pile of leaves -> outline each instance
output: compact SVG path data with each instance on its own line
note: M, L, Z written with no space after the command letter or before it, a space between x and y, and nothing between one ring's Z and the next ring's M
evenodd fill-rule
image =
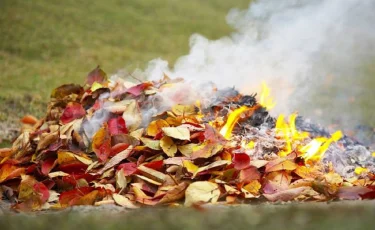
M43 119L39 120L31 116L25 116L22 120L23 126L22 133L14 142L12 148L0 149L0 180L1 198L13 204L12 208L23 211L64 208L75 205L94 205L115 204L131 209L143 206L166 205L176 205L197 206L207 203L234 204L262 201L324 201L340 199L370 199L375 197L375 188L372 184L375 177L364 169L356 178L343 178L330 167L318 161L310 162L303 158L299 147L301 140L295 140L289 145L272 127L264 128L248 127L247 132L253 134L250 139L239 133L224 137L220 132L232 111L223 112L216 109L209 111L199 103L189 104L173 104L161 112L145 119L145 109L159 106L157 101L153 100L156 94L182 81L166 77L158 82L129 83L121 79L108 80L106 75L99 67L88 74L86 86L70 84L60 86L52 92L46 115ZM253 100L246 108L237 122L245 122L252 118L255 111L263 107ZM239 101L250 96L237 95L235 100Z

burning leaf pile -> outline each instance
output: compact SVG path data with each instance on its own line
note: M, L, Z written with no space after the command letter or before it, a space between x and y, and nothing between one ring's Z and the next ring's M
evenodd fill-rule
M265 109L275 106L267 87L263 86L264 91L259 104L253 95L242 95L233 89L218 90L212 85L205 86L214 96L210 98L204 97L197 101L182 79L170 79L166 76L158 82L131 83L119 78L107 79L106 75L99 67L88 74L86 86L70 84L60 86L52 92L46 115L41 121L29 115L22 119L23 127L22 133L14 142L12 148L0 149L0 180L2 199L12 203L14 209L25 211L63 208L75 205L94 205L115 204L132 209L142 206L175 205L197 206L207 203L231 204L248 203L260 200L267 201L324 201L342 199L375 199L375 192L372 157L367 148L354 144L339 131L330 135L321 130L313 131L310 124L293 113L288 120L282 115L274 120ZM363 148L363 154L356 160L349 158L359 152L352 147ZM300 123L302 128L295 127Z

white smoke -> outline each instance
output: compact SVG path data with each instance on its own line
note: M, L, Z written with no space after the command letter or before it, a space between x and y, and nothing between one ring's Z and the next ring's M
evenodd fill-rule
M178 59L173 68L169 66L167 62L159 59L153 60L146 71L148 78L153 80L160 79L165 73L172 77L182 77L192 82L212 81L220 87L234 86L244 93L260 92L261 81L266 81L272 90L278 103L273 113L289 113L295 110L312 112L313 105L306 106L316 91L323 87L332 87L332 84L344 85L332 100L331 110L327 114L331 113L335 108L339 110L347 101L346 99L359 93L361 88L351 85L350 90L346 90L344 82L354 82L355 74L359 74L359 67L365 61L375 57L375 31L373 27L375 20L375 0L262 0L252 3L247 10L232 9L227 16L227 22L236 30L232 35L216 40L210 40L198 34L192 35L190 42L190 50L189 54Z

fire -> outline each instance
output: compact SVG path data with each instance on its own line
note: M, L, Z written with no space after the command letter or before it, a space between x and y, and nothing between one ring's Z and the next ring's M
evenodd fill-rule
M302 157L307 161L319 161L324 155L324 154L332 143L337 141L343 137L343 133L340 131L335 131L330 138L322 137L316 138L312 140L309 144L303 147L299 150L302 154Z
M340 131L335 131L330 138L324 137L318 137L313 139L306 145L302 145L299 143L309 137L309 133L305 132L301 132L296 129L295 121L298 113L294 113L289 116L289 122L285 122L285 117L282 113L278 118L276 124L276 129L277 135L285 141L285 148L279 152L279 156L284 157L291 153L294 149L297 150L306 161L311 161L313 162L321 160L327 150L332 143L337 141L343 137L343 133ZM295 146L293 146L293 142Z
M260 97L260 104L264 107L270 110L271 109L275 107L276 103L274 101L273 97L270 96L270 89L265 82L262 82L262 91Z
M220 133L222 135L227 139L230 139L233 129L238 121L240 117L240 115L244 113L245 112L250 110L250 108L246 106L243 106L239 108L230 113L227 120L226 124L221 128Z
M310 135L306 132L299 132L296 128L295 121L298 114L297 113L293 113L293 114L289 116L289 122L285 122L285 115L281 114L278 118L276 124L276 130L277 134L280 138L284 139L286 143L285 145L285 149L279 152L279 156L285 156L292 152L293 148L292 143L303 140L309 136Z

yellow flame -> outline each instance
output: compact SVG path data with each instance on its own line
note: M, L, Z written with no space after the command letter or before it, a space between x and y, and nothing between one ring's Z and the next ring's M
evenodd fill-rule
M241 108L236 109L229 114L226 124L224 125L220 131L220 134L224 136L226 139L230 139L233 129L239 119L241 114L251 109L246 106L239 107Z
M270 90L266 83L264 82L262 82L262 91L260 97L260 104L264 107L268 109L272 109L277 104L274 101L272 96L270 96Z
M255 142L253 141L251 141L247 143L245 142L247 141L243 140L241 142L241 147L245 149L253 149L255 146Z
M310 134L306 132L299 132L296 128L295 121L298 114L294 113L289 116L289 122L285 122L285 115L281 114L278 118L276 122L276 129L277 135L285 140L285 146L283 150L279 152L279 156L283 157L287 155L292 152L293 148L293 142L307 138Z
M322 158L329 147L333 142L337 142L339 140L343 137L343 133L339 130L332 134L330 138L321 137L313 139L309 144L305 146L298 150L302 153L302 157L307 161L318 161Z

